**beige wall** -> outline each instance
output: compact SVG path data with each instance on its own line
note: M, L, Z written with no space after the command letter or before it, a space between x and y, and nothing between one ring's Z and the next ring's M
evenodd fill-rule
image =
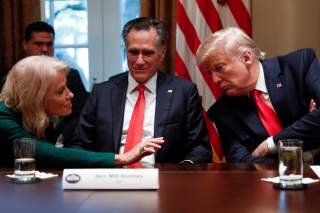
M272 57L278 55L284 54L288 52L299 48L310 47L316 49L318 55L320 58L320 0L252 0L252 21L253 37L261 49L267 53L267 57Z

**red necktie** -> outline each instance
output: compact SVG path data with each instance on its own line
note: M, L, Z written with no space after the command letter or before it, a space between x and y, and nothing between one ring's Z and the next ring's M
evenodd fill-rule
M130 121L124 151L125 153L131 150L136 145L141 142L143 134L143 126L145 107L145 98L144 94L145 86L143 85L139 85L136 90L138 90L139 94L138 98L135 104L132 115ZM142 166L140 162L129 165L127 166L130 168L141 168Z
M251 93L251 95L257 107L258 113L263 125L271 137L272 136L276 134L283 129L280 122L275 112L260 98L261 92L262 91L254 90Z

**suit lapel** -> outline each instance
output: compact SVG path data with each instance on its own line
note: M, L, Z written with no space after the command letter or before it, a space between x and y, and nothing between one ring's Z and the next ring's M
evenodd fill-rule
M112 120L113 138L115 150L117 152L119 151L121 138L123 122L125 104L127 87L128 87L128 79L126 74L126 77L121 79L117 82L116 81L116 85L114 88L113 87L111 100L112 104L112 115L113 119Z
M266 85L269 95L271 102L283 127L285 127L288 123L287 119L285 118L288 118L288 113L289 106L288 108L289 101L286 99L289 97L287 97L285 89L286 89L286 85L283 79L283 76L277 59L270 59L272 60L267 60L262 62L262 63L264 70L265 79Z
M235 108L233 113L237 114L237 118L239 115L240 121L243 119L245 123L240 126L245 125L253 132L258 136L263 138L264 137L268 136L268 134L263 125L258 115L258 113L255 105L253 101L247 96L238 96L240 97L235 97L231 98L232 102L230 106L241 106L241 109ZM234 131L241 131L238 133L240 138L243 134L241 129L237 129ZM246 140L248 138L243 138L242 140ZM242 137L247 137L247 135L245 135Z
M163 136L166 122L169 114L169 110L171 105L173 96L174 96L174 91L175 93L173 86L169 84L171 82L170 81L166 75L160 71L158 73L157 83L156 98L155 120L154 129L154 136L157 137Z

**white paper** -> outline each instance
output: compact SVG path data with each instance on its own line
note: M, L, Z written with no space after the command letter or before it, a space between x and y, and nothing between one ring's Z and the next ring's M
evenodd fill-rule
M261 180L266 182L273 183L279 183L280 181L280 179L278 175L277 177L263 178ZM302 183L305 184L311 184L319 182L320 180L318 179L309 178L307 177L308 178L303 178Z
M63 181L62 185L63 189L122 189L136 189L140 190L143 189L159 189L159 173L158 169L65 169L63 173Z
M316 174L320 179L320 166L318 166L312 165L314 166L310 166L312 170L316 173Z
M43 179L47 179L57 177L59 176L57 174L49 173L42 172L36 171L35 173L35 177L38 178ZM12 175L6 175L7 177L12 178L16 178L15 174L10 174Z

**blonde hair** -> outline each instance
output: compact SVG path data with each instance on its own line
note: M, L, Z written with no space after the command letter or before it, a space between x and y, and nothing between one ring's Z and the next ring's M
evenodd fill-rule
M214 50L218 48L222 48L227 53L230 51L235 51L239 54L243 53L243 52L248 50L252 52L253 56L257 59L264 59L265 53L258 48L253 40L245 33L241 29L234 27L228 27L230 28L225 28L214 33L207 37L205 41L200 45L197 51L196 56L198 65L201 65Z
M30 56L21 60L12 67L8 74L0 95L0 99L3 100L6 106L14 109L22 113L22 124L25 129L35 135L36 137L41 138L44 136L44 130L48 127L50 119L45 110L45 98L50 84L58 72L63 72L67 73L69 70L69 66L65 63L58 60L52 57L46 56Z

